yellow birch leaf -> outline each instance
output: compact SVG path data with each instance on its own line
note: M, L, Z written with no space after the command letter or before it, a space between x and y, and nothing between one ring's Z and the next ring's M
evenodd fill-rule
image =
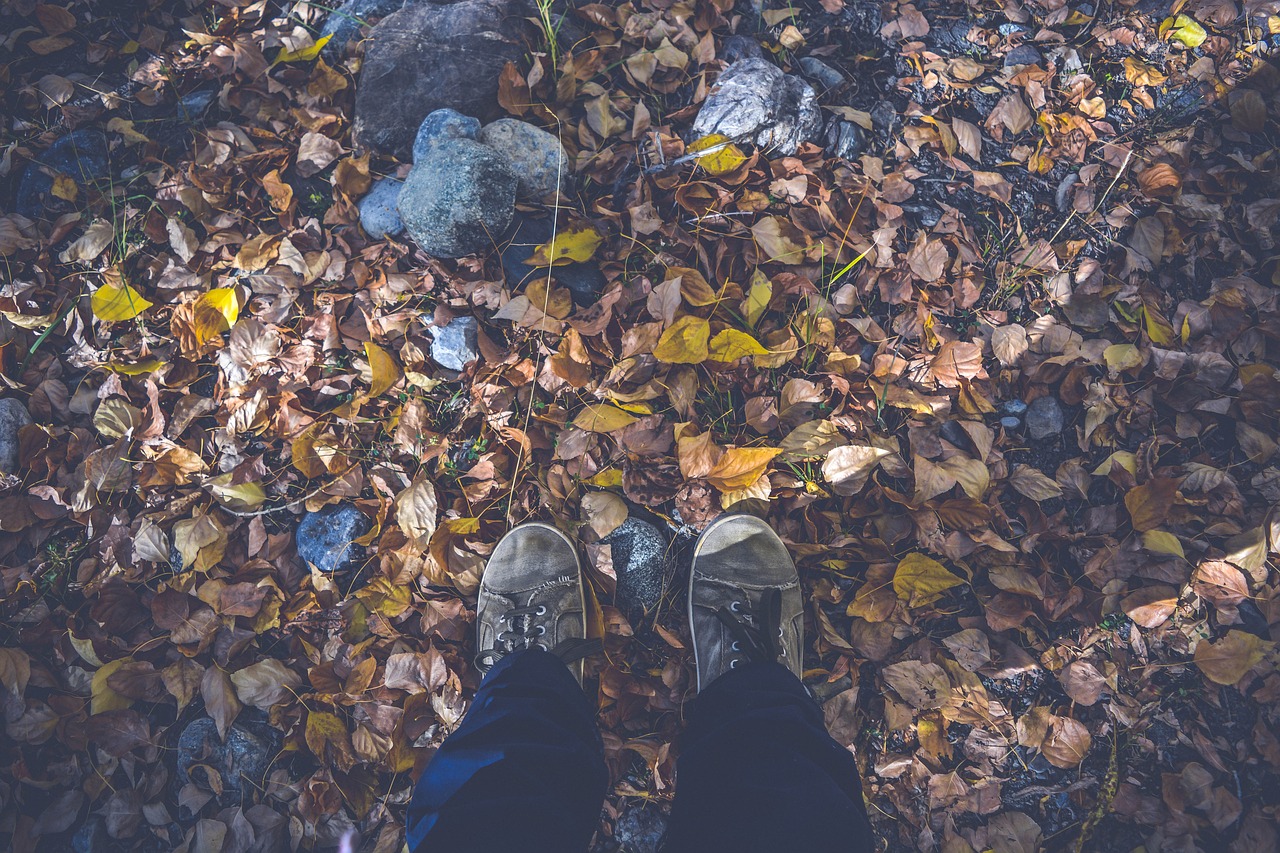
M94 292L91 298L92 313L101 320L108 322L118 322L134 319L154 304L142 297L140 293L126 283L108 282Z
M1143 547L1150 552L1176 556L1185 559L1185 553L1180 541L1176 535L1162 530L1148 530L1143 533Z
M224 317L228 328L234 326L239 317L241 306L238 289L234 287L214 289L205 293L200 297L200 301L217 311Z
M232 474L229 472L206 481L214 495L221 503L234 509L241 510L252 509L260 505L265 501L266 495L260 483L254 482L231 484Z
M754 328L767 308L772 298L772 284L770 280L757 270L752 277L751 285L743 305L743 312L748 325Z
M551 240L538 246L526 262L527 265L541 267L563 265L573 262L585 262L591 258L603 240L602 235L589 225L578 225L569 227L554 235Z
M1221 685L1234 685L1251 669L1263 659L1269 647L1274 645L1248 632L1232 629L1216 643L1202 642L1197 645L1194 655L1194 662L1209 680Z
M1204 27L1193 18L1185 14L1179 14L1175 17L1166 18L1159 27L1159 35L1193 49L1201 45L1207 39L1207 33Z
M165 362L153 357L144 359L134 363L126 364L108 363L102 366L111 371L125 376L135 376L152 372L164 366Z
M229 330L236 322L239 316L240 308L239 296L236 287L214 289L201 295L196 301L192 315L192 325L197 341L197 346L201 346L209 340Z
M719 332L710 342L708 359L720 362L734 362L743 357L768 354L768 350L750 335L744 332L732 329L726 329Z
M91 682L91 714L97 714L113 710L120 710L128 708L133 704L132 700L111 688L107 682L108 677L125 664L133 660L129 657L108 662L94 672Z
M315 41L312 45L294 50L281 50L274 59L273 65L289 62L308 61L315 59L333 35L327 35Z
M736 170L748 157L723 134L710 134L695 141L688 146L687 151L694 154L706 152L697 158L697 164L714 177L724 175Z
M1144 305L1142 311L1145 328L1151 341L1162 346L1171 343L1174 339L1174 331L1171 324L1162 316Z
M652 353L659 361L676 364L700 364L709 357L710 326L707 320L694 316L685 316L678 319L664 331Z
M921 553L916 552L907 555L900 561L895 571L893 582L895 593L911 608L923 606L938 600L946 590L962 584L963 580L950 572L937 561Z
M706 479L713 486L723 492L732 492L747 489L757 482L765 472L771 460L782 452L782 448L772 448L768 447L754 448L728 448L707 474Z
M612 405L604 403L594 403L586 406L574 419L574 426L590 432L603 433L612 432L635 423L638 419L633 415Z
M365 342L364 346L366 355L370 365L372 374L369 394L370 398L380 396L390 389L401 377L401 371L394 358L382 348L371 342Z

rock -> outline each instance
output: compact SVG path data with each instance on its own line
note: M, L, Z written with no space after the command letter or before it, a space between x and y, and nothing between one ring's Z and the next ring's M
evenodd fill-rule
M388 177L377 180L369 191L360 201L358 205L361 225L367 234L374 239L379 239L400 234L405 229L396 205L404 182Z
M870 111L874 131L883 136L894 134L901 123L901 119L894 105L888 101L879 101Z
M478 359L478 327L475 318L470 316L454 317L445 327L432 327L433 340L431 350L431 357L441 366L453 371L462 372L468 364Z
M180 98L176 106L176 114L177 118L189 124L193 124L199 121L210 108L217 98L218 93L216 89L198 89Z
M825 134L825 147L829 155L849 160L856 159L864 149L863 131L856 123L842 119L838 116L832 116L827 123Z
M480 142L492 148L507 159L517 177L517 195L522 199L532 201L553 200L560 191L566 194L572 189L572 177L567 153L556 136L531 124L512 118L502 118L485 126L476 137Z
M974 25L967 18L949 23L940 23L936 26L932 26L927 36L938 50L943 51L948 57L964 55L980 49L980 45L967 38Z
M1052 396L1043 396L1032 401L1026 412L1025 421L1029 437L1034 440L1042 440L1059 435L1065 427L1065 417L1057 398Z
M406 0L349 0L330 12L320 33L320 37L330 37L321 53L327 61L339 58L348 42L357 35L361 27L367 23L369 18L386 16L400 9Z
M1000 425L1007 430L1017 430L1021 425L1021 421L1019 418L1012 416L1004 416L1000 418Z
M1028 44L1022 44L1010 51L1004 56L1003 63L1005 68L1029 65L1037 65L1043 62L1043 56L1037 48Z
M809 55L800 59L799 63L805 75L825 89L829 90L838 88L844 85L847 81L845 77L841 72L817 58Z
M298 555L306 562L315 566L321 572L331 573L346 569L352 561L358 548L353 542L369 530L369 520L353 506L347 504L327 505L316 512L307 512L299 523L295 537Z
M628 805L616 821L614 827L614 839L620 853L657 853L667 829L667 816L662 810L651 805Z
M434 111L424 118L417 132L412 150L413 161L417 162L422 159L440 143L453 139L463 139L476 140L481 127L480 122L476 119L451 109L440 109Z
M216 723L210 717L202 717L190 722L180 735L177 746L177 779L179 787L191 782L206 790L216 790L209 784L208 767L218 773L221 779L225 800L232 801L263 788L268 769L282 747L281 734L266 722L265 715L247 710L242 712L228 731L225 743L219 736Z
M26 407L16 398L2 398L0 402L0 474L8 474L17 473L19 466L19 432L23 427L32 423L32 419Z
M54 183L53 172L71 177L82 189L109 178L109 162L106 138L99 130L85 129L67 135L58 140L35 161L28 165L20 181L15 201L15 210L25 216L35 218L63 213L73 209L72 203L52 195Z
M749 58L764 59L766 54L764 50L756 39L745 35L735 34L724 39L721 49L721 58L728 64L733 64L740 60Z
M999 409L1000 414L1015 417L1022 417L1027 412L1028 406L1025 402L1019 399L1013 399L1004 401L1000 404Z
M523 43L524 19L535 12L524 0L461 0L451 3L413 2L385 17L371 30L355 98L353 133L358 144L402 157L407 156L423 119L437 109L448 108L488 121L500 116L497 100L498 78L507 62L520 62L526 51Z
M1023 24L1011 22L1007 22L999 25L997 29L998 34L1003 37L1009 37L1013 35L1026 35L1031 33L1031 29Z
M962 448L967 450L972 444L972 440L967 433L959 423L953 420L947 420L941 426L939 432L941 437L957 447Z
M661 599L664 589L667 541L655 525L630 514L621 525L601 541L610 546L613 565L617 577L616 596L617 605L629 618L651 612Z
M106 829L104 821L96 815L90 815L87 820L78 827L71 838L71 850L75 853L107 853L111 848L112 843Z
M517 178L503 157L489 147L468 139L448 139L439 142L414 166L401 191L397 207L407 231L425 252L438 258L455 258L493 247L511 222L514 209Z
M517 213L511 227L503 238L500 258L508 289L515 290L539 276L547 276L546 268L526 264L536 248L550 240L554 233L551 217L533 217ZM569 290L576 305L591 305L597 300L605 284L604 276L592 261L568 264L551 268L554 280Z
M798 146L821 132L823 124L815 92L803 79L785 73L764 59L750 58L733 63L723 72L701 108L693 124L692 133L696 139L717 132L737 142L751 142L775 155L792 155Z

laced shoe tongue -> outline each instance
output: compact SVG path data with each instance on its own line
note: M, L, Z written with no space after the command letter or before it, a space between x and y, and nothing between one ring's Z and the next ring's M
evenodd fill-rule
M781 589L771 588L763 593L759 606L756 611L745 616L736 614L730 607L722 606L716 611L717 618L728 628L738 647L751 662L775 662L784 654L780 636L781 622Z

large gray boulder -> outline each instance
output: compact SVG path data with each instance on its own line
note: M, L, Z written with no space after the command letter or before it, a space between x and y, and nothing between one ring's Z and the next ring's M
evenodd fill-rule
M514 209L517 181L515 174L503 156L481 143L463 138L440 140L412 169L400 193L398 209L408 233L426 253L439 258L454 258L484 250L497 245L511 221Z
M485 121L497 118L500 111L497 101L498 77L508 61L519 61L525 53L523 38L525 17L533 13L526 0L461 0L451 3L411 3L384 18L371 31L357 88L353 132L358 145L407 158L422 120L436 109L450 108Z
M801 78L787 74L765 59L752 57L738 60L725 69L701 108L693 124L693 136L699 138L712 134L720 134L734 141L754 144L774 156L793 154L801 143L818 137L823 129L823 122L815 91Z
M0 399L0 475L18 472L19 448L18 433L21 428L32 423L32 419L26 407L18 400L14 398Z
M529 123L512 118L502 118L483 127L477 136L477 140L496 150L508 160L516 174L518 182L517 193L522 200L542 201L554 198L558 191L569 193L571 186L568 155L556 136Z
M452 109L444 108L432 112L424 118L416 134L412 150L413 161L418 162L429 154L438 144L451 139L465 139L476 140L481 128L480 122L475 118L464 115Z

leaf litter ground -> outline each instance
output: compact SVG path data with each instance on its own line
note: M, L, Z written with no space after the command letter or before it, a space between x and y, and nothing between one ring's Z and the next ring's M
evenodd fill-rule
M1277 572L1280 529L1277 212L1280 20L1275 2L944 4L811 2L759 11L713 0L584 6L550 18L560 37L502 75L506 111L557 132L573 156L581 192L556 211L568 252L599 262L610 284L590 308L543 279L512 293L492 256L438 262L403 241L366 239L354 205L373 179L404 167L351 149L349 128L360 46L323 59L314 38L325 11L305 4L54 5L12 0L0 7L6 114L0 168L10 199L28 163L71 129L105 133L112 177L85 185L51 174L49 218L0 214L0 356L6 388L36 420L19 433L21 465L0 491L3 709L1 827L14 851L77 843L84 849L328 849L353 830L366 850L399 851L411 779L463 714L474 686L471 610L484 558L511 522L548 517L586 539L597 631L608 653L589 667L614 782L595 847L608 851L669 801L692 665L679 583L695 531L729 505L765 513L794 549L808 596L806 680L824 703L832 734L859 755L874 822L890 850L1275 850L1278 795ZM825 115L857 126L863 145L842 160L811 144L789 157L686 138L697 108L724 62L753 43L790 71L817 58L844 78L820 91ZM670 540L661 602L638 612L613 598L626 558L609 541L630 515L654 523ZM301 511L351 505L365 518L351 569L324 575L299 560L293 534ZM480 318L479 361L457 377L430 361L431 330L462 314Z

